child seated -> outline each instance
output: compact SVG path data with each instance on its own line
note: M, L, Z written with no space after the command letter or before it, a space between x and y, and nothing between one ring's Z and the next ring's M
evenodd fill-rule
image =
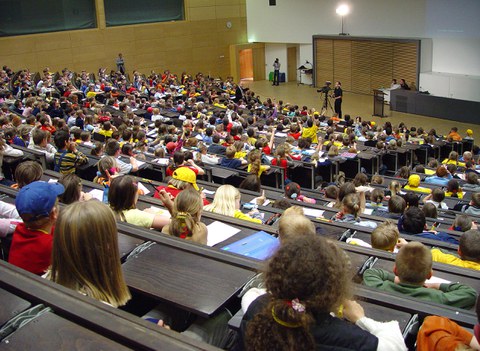
M423 200L424 203L430 203L434 204L437 208L441 209L446 210L448 209L448 205L443 201L445 198L445 192L440 188L436 188L434 189L433 189L431 194L427 195Z
M361 206L359 194L352 193L345 196L342 201L342 210L332 217L332 220L338 222L350 223L361 226L365 227L376 228L378 223L371 221L363 221L358 217L361 210Z
M443 252L437 248L431 249L433 261L476 270L480 270L480 231L476 230L469 230L461 235L458 250L458 257L455 255Z
M49 183L41 181L36 181L25 186L20 190L16 198L15 204L18 212L24 223L19 223L14 232L9 255L9 263L24 269L32 273L40 275L44 274L50 264L53 238L52 233L58 214L58 203L57 196L61 195L64 191L64 187L58 183Z
M412 174L408 179L408 182L406 186L404 186L404 189L407 190L424 193L428 193L428 195L431 191L429 188L419 187L420 183L420 176L416 174Z
M369 247L385 251L393 252L397 252L399 247L407 243L405 239L399 238L400 234L396 225L390 222L385 222L377 226L371 234L371 244L359 239L354 237L348 238L346 242L353 245L357 245L365 247Z
M291 182L285 186L285 196L286 198L295 200L307 203L315 204L316 200L312 198L307 197L303 195L301 195L301 190L300 185L294 182Z
M171 222L162 228L163 233L207 245L207 228L204 223L200 222L203 205L203 202L200 194L192 189L186 189L178 194L173 203ZM167 208L170 207L166 205Z
M370 269L366 270L363 276L364 284L371 287L375 287L383 291L394 292L403 294L420 299L460 308L464 308L468 309L474 306L477 296L475 290L468 286L458 283L429 283L425 281L433 276L432 265L432 255L429 249L421 243L417 242L410 242L401 248L396 256L393 273L380 269Z
M430 231L426 230L426 219L425 215L422 210L417 207L409 207L405 212L403 216L399 219L398 224L399 231L402 233L430 239L442 241L447 242L454 244L458 244L458 241L453 237L443 232Z
M235 156L236 150L234 146L230 146L226 148L226 151L225 156L227 157L222 158L220 165L224 167L230 168L237 169L248 162L246 160L240 159L235 158Z

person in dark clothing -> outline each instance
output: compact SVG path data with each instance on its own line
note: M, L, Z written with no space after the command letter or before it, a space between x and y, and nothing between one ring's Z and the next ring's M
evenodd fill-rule
M411 90L410 88L404 79L401 79L400 81L400 85L401 89L406 90Z
M211 154L224 155L225 155L226 151L226 147L222 145L218 144L220 143L220 136L216 134L212 137L212 141L213 143L207 148L207 152Z
M341 87L341 82L339 81L337 81L335 85L334 92L333 91L334 97L334 106L335 114L336 112L338 114L338 118L342 119L342 110L341 108L343 95L343 91Z
M273 84L271 85L277 86L279 85L280 67L281 65L278 58L277 57L273 64L274 70L273 80Z

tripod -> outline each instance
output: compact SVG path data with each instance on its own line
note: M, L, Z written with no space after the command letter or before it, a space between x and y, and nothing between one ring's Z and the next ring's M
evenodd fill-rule
M323 103L321 111L321 115L325 115L327 112L329 107L333 114L334 110L334 109L332 106L331 99L327 92L321 92L321 100L323 97Z

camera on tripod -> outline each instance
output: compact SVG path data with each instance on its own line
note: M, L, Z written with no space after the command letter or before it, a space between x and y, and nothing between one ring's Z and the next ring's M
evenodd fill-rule
M330 87L332 83L330 82L332 81L326 81L324 86L316 91L320 93L328 94L329 91L333 89Z

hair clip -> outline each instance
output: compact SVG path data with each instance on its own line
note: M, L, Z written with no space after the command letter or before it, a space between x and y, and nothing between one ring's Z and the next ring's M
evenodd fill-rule
M306 308L305 307L302 303L301 304L298 298L296 298L291 301L291 307L296 311L300 313L301 313L305 312Z

